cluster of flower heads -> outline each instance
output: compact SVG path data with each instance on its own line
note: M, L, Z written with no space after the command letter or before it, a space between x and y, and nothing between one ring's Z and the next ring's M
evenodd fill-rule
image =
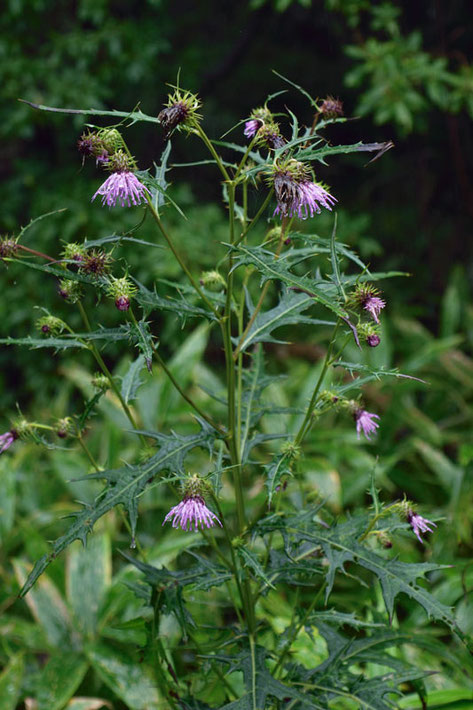
M264 146L271 150L275 150L284 147L286 140L281 134L279 125L275 120L270 110L265 106L253 110L249 119L245 122L244 135L249 139L256 139L255 142L258 145Z
M180 503L172 508L168 513L163 521L163 525L170 520L173 528L180 528L184 531L193 531L198 532L199 528L201 529L213 527L217 522L221 527L222 524L218 517L206 506L203 495L205 484L198 476L194 475L185 483L184 487L183 498Z
M321 212L321 206L331 211L333 206L338 201L321 185L311 180L311 170L304 164L292 158L276 161L269 172L268 183L274 187L277 203L274 215L290 218L296 216L303 220Z
M138 290L127 276L118 278L108 274L113 260L108 252L97 249L88 249L82 244L73 242L66 245L62 253L64 259L69 265L76 266L79 271L87 275L98 277L108 296L113 298L117 309L121 311L129 310L132 298ZM74 303L80 300L83 294L81 284L71 279L60 279L59 286L59 294L69 302Z
M92 202L99 195L102 199L102 205L110 207L120 206L125 207L137 206L146 202L146 196L149 192L148 188L135 176L136 164L133 158L127 153L125 145L121 135L117 129L101 129L96 132L89 131L83 134L78 142L78 149L83 158L94 157L97 165L101 165L105 169L110 172L109 176L92 197Z

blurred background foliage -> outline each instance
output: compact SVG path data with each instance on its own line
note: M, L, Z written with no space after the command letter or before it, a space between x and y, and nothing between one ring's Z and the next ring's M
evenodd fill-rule
M257 0L233 3L181 0L75 0L5 0L0 18L0 64L2 79L0 115L1 232L14 234L31 219L51 210L68 209L32 227L24 244L57 257L66 242L120 234L137 226L140 216L136 210L104 210L89 201L103 178L88 164L82 167L75 145L84 124L84 117L35 112L17 98L57 107L131 110L139 103L145 113L157 116L166 98L165 82L174 83L180 68L181 84L202 96L205 129L215 139L243 119L272 92L289 89L271 104L277 112L289 107L307 126L313 121L307 100L271 72L273 68L321 98L328 94L342 98L348 122L330 128L325 135L332 143L394 139L395 148L371 165L358 156L334 160L319 174L339 199L338 239L352 246L377 270L399 269L413 276L383 283L387 302L381 345L368 354L373 366L396 367L429 383L385 379L365 387L366 406L383 419L376 442L364 446L357 442L352 421L325 417L313 430L301 465L305 484L327 497L334 512L366 502L368 475L375 465L385 501L406 495L423 504L440 526L423 556L457 566L454 573L432 578L444 603L455 605L464 629L473 632L472 572L468 562L473 551L472 472L473 333L471 223L473 212L472 140L473 94L473 23L468 0L375 2L367 0ZM137 662L123 654L111 678L106 672L111 644L141 643L138 613L135 596L123 596L124 582L136 584L136 572L125 566L113 577L107 561L95 582L101 589L100 608L83 618L76 588L80 552L76 548L52 566L43 583L50 598L66 597L56 605L62 620L48 618L40 601L20 602L0 628L11 662L1 683L13 684L25 649L32 687L46 686L41 653L47 648L51 665L62 645L56 629L69 626L70 664L77 672L61 698L86 688L108 703ZM47 452L31 444L14 447L0 462L2 565L6 580L0 600L2 610L12 606L25 572L23 560L7 568L7 556L35 560L64 527L57 515L76 509L75 499L96 495L95 483L70 483L84 472L84 456L59 450ZM90 395L91 360L86 354L56 356L47 350L0 349L0 431L7 430L16 403L35 420L75 412ZM218 204L220 186L212 168L173 168L171 194L187 216L186 222L170 207L165 220L195 274L213 266L220 241L226 241L226 213ZM223 354L207 328L180 322L174 315L153 313L152 329L162 337L161 352L201 406L215 407L199 384L217 382ZM17 264L0 264L3 297L0 301L0 337L33 335L39 305L80 327L72 308L58 298L55 281ZM281 335L292 343L267 347L269 370L292 377L270 385L267 397L284 407L304 404L317 376L326 332L287 330ZM102 464L113 466L133 457L135 442L113 398L106 396L99 407L105 424L90 427L89 444ZM186 410L157 371L140 391L139 415L145 427L192 429ZM145 248L123 244L114 251L118 275L123 262L148 289L158 280L180 278L172 257L162 249L151 259ZM180 550L172 536L156 543L156 526L166 508L153 488L143 498L140 538L151 560L172 562ZM125 136L142 168L149 168L165 148L161 132L154 124L129 127ZM109 560L110 537L126 548L130 536L117 511L108 518L90 551L93 559ZM171 164L186 163L206 157L199 143L176 135L172 140ZM98 303L90 292L86 300L96 322L111 328L122 321L110 300ZM108 364L123 375L132 357L119 346L106 352ZM297 415L284 415L264 423L272 432L291 430ZM343 607L360 588L343 579L335 601ZM327 237L333 224L330 214L315 218L311 229ZM473 687L464 669L450 670L451 686ZM441 670L447 662L426 651L418 663ZM157 241L153 225L147 220L138 230L139 238ZM422 551L403 539L398 550L416 560ZM444 674L429 681L433 690L449 688ZM406 605L402 613L416 626L420 614ZM126 707L140 707L129 694L118 692ZM227 139L241 139L241 125ZM93 681L88 676L90 664L97 670Z

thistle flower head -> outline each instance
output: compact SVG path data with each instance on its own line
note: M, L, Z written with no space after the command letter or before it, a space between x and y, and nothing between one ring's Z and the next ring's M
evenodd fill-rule
M54 336L61 333L63 331L66 324L60 319L51 315L46 315L39 318L36 322L36 327L44 334L48 336Z
M270 171L269 182L273 184L278 204L274 213L284 217L298 216L302 220L321 212L321 205L330 211L337 200L320 185L312 181L309 168L301 162L290 158L275 163Z
M0 259L7 257L14 256L19 247L15 239L11 237L4 237L0 239Z
M168 100L164 109L159 113L158 118L163 128L164 139L167 140L176 127L181 127L189 131L195 128L203 117L198 112L202 104L197 94L177 88L174 93L168 96Z
M102 197L102 206L114 207L118 205L122 207L126 206L130 207L139 205L146 202L146 193L150 194L148 188L138 179L134 173L128 170L120 169L112 173L99 188L93 196L91 202L99 195ZM113 164L117 165L120 161L114 156L107 162L107 168L114 169Z
M80 265L80 270L86 273L98 276L103 276L109 271L111 263L113 260L109 253L103 251L94 249L87 253L83 261Z
M362 308L368 312L376 323L379 324L379 314L386 304L384 300L379 297L380 291L375 287L370 284L358 284L353 295L354 301Z
M368 440L371 440L371 435L375 433L379 425L375 420L379 420L380 417L361 408L357 408L353 414L356 424L357 437L360 438L360 434L363 433Z
M80 301L83 295L83 290L81 285L79 282L68 279L60 279L59 283L58 292L61 297L66 301L70 303L76 303Z
M198 476L194 475L186 483L184 487L184 496L180 503L172 508L168 513L163 522L163 526L167 521L172 521L172 527L176 528L180 527L184 531L193 531L198 532L199 528L201 529L213 527L217 523L221 526L223 525L218 518L206 505L203 495L204 483Z
M10 448L14 442L18 438L18 434L15 429L11 429L0 436L0 454L4 452Z
M129 309L132 298L137 291L137 289L127 277L116 278L111 276L108 283L107 290L107 295L114 298L117 309L121 311L126 311Z
M105 149L102 139L98 133L88 130L82 134L77 143L77 148L79 152L84 158L94 156L96 157L102 153Z
M343 116L343 104L340 99L336 99L332 96L328 95L322 102L319 107L319 111L323 116L325 118L335 118L338 116Z

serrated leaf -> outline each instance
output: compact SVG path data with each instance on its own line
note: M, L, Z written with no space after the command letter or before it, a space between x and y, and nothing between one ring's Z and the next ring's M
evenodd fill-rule
M304 276L296 276L288 269L295 264L287 259L295 257L294 252L288 257L275 260L273 253L261 247L247 247L240 244L237 248L241 255L237 257L238 265L250 264L256 267L262 278L262 282L269 280L275 280L283 282L287 287L311 296L313 300L320 303L340 317L347 319L347 314L340 305L332 283L318 279L314 279Z
M122 379L121 394L124 400L127 404L135 399L137 391L144 381L141 377L141 372L145 364L145 358L143 354L140 354L136 360L130 364L129 368L126 374Z
M129 112L125 112L116 110L88 109L68 109L52 107L31 102L23 99L18 100L26 104L35 109L50 112L81 115L106 116L110 116L116 118L122 118L130 120L132 124L141 121L145 121L159 124L160 122L158 118L144 114L140 109Z
M262 580L265 584L273 589L276 589L272 583L266 575L255 553L254 553L246 547L238 547L237 550L240 557L244 565L252 570L256 577Z
M216 320L215 314L209 310L195 305L181 295L179 299L170 296L162 297L155 291L151 291L136 281L140 291L136 295L136 300L143 308L147 312L155 309L169 311L175 313L185 322L186 318L191 317L205 317L211 320Z
M268 491L268 506L271 506L272 500L277 488L280 484L281 480L284 475L291 475L290 465L292 460L290 453L279 453L273 457L272 461L264 466L266 477L265 484Z
M375 574L381 585L382 594L388 614L392 617L395 600L399 593L404 593L422 606L430 618L442 621L456 633L460 632L450 608L441 603L432 595L417 584L417 579L434 570L441 569L443 565L428 563L405 563L395 559L385 559L357 541L369 522L364 515L335 525L328 529L311 528L311 532L294 526L289 522L288 531L297 535L299 541L303 539L320 545L329 563L329 567L326 578L327 582L326 599L328 599L334 583L335 574L339 570L344 572L344 565L348 562L356 563Z
M50 657L47 663L43 669L36 685L37 710L61 710L70 699L82 681L88 668L89 664L82 654L70 652L65 652L61 650Z
M272 337L272 331L285 325L291 325L301 323L315 325L334 325L333 321L325 321L300 315L315 303L312 296L285 289L277 306L267 311L258 313L240 348L240 352L244 352L250 345L260 342L270 342L277 343L286 342ZM254 311L254 307L248 296L247 302L250 318ZM236 337L233 342L239 342Z
M55 557L76 539L81 540L84 544L96 521L117 505L122 505L129 514L132 535L135 534L138 512L138 504L139 496L157 473L165 470L182 471L184 458L192 449L198 447L209 448L215 437L215 432L211 427L201 423L202 429L199 434L186 436L150 433L160 444L159 452L141 464L130 465L89 475L87 479L105 479L106 486L94 502L73 515L74 521L65 534L52 543L52 551L38 560L20 592L22 596L26 594ZM146 436L150 436L149 432L142 432Z
M25 346L31 349L52 348L57 351L73 348L79 348L86 349L87 345L75 338L67 337L62 338L54 337L34 338L30 336L23 338L11 338L11 337L0 339L0 344L5 345L16 345Z
M24 662L22 653L12 657L0 675L0 710L14 710L16 709L19 698L24 668Z
M153 337L150 331L148 321L142 320L138 322L134 322L130 324L130 335L143 355L145 363L149 372L151 372L153 353Z

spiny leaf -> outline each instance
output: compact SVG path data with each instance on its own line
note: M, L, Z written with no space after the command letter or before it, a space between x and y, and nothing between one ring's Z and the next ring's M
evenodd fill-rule
M205 317L211 320L216 320L216 316L209 310L192 304L189 300L185 299L183 295L178 299L169 296L163 297L158 294L156 290L152 291L148 289L140 283L136 282L139 288L136 298L137 302L147 311L155 309L170 311L176 314L185 321L187 317Z
M35 103L22 99L18 99L19 101L28 105L35 109L45 111L60 113L82 115L105 116L110 116L116 118L120 118L129 119L132 124L136 122L143 121L152 122L157 124L161 123L157 117L146 115L139 109L136 111L126 112L114 110L88 109L68 109L52 107Z
M153 353L153 337L150 330L148 321L142 320L138 322L134 322L130 324L130 333L131 339L135 341L144 358L148 371L151 372Z
M275 587L265 574L263 569L255 553L254 553L246 547L237 547L238 554L242 560L243 564L251 569L254 573L256 577L264 581L266 585L275 590Z
M360 516L334 525L329 529L317 529L312 525L309 530L298 527L294 517L295 527L289 522L288 531L296 535L299 540L306 540L320 545L329 563L327 581L326 600L330 596L337 570L344 571L345 562L354 562L375 574L381 585L383 597L388 614L392 617L395 600L398 594L404 593L422 606L430 618L445 622L455 633L459 630L450 609L423 588L417 585L417 579L434 570L443 568L446 566L429 563L406 563L393 559L385 559L357 541L368 524L367 516Z
M215 433L209 426L202 426L202 430L196 435L182 436L175 434L170 435L156 434L155 439L159 442L160 448L156 454L142 463L104 471L94 474L90 474L87 478L105 479L107 485L92 504L86 506L73 516L74 520L68 531L53 543L51 552L43 556L35 565L21 591L23 597L57 555L76 539L80 539L84 544L96 521L117 505L123 505L129 515L132 533L134 536L137 522L139 496L157 473L166 470L175 472L182 471L184 458L194 447L210 447L214 439Z
M268 490L268 506L271 506L272 499L281 480L284 475L291 475L291 469L290 467L292 459L290 453L280 453L273 457L270 463L264 466L266 477L265 484Z
M341 318L347 318L347 314L339 304L338 298L331 283L326 281L313 279L305 276L296 276L289 269L293 264L288 262L288 258L275 259L273 253L260 247L251 248L241 245L236 249L242 254L237 259L238 265L249 264L255 266L262 276L262 281L273 280L281 281L289 287L312 297L314 301L318 301Z
M138 388L143 384L144 380L141 379L141 372L145 364L145 358L143 354L140 354L136 360L130 364L127 374L122 378L121 394L124 400L127 404L134 399L135 399Z
M11 337L0 339L0 344L7 345L16 345L25 346L31 349L52 348L57 351L72 348L87 348L87 345L75 338L69 336L65 337L55 337L33 338L30 336L23 338L11 338Z

